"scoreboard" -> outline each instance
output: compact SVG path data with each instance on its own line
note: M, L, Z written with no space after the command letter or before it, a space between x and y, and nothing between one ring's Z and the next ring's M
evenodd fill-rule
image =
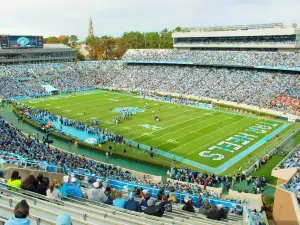
M43 36L0 36L0 48L43 48Z

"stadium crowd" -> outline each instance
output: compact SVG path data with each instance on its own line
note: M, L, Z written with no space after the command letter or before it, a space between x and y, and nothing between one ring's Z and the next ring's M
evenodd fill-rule
M177 182L163 182L155 184L148 180L143 180L132 177L129 172L122 172L121 168L95 162L95 161L86 159L84 156L76 156L76 155L64 152L56 148L53 148L46 144L39 142L38 138L33 139L24 135L18 128L14 128L0 117L0 131L1 135L0 142L0 152L4 158L7 158L9 163L10 162L9 158L10 154L16 154L28 161L32 161L31 166L35 168L48 168L44 165L49 165L49 169L52 166L63 167L71 172L79 168L89 170L91 174L95 174L102 177L110 179L115 179L135 184L149 186L149 188L163 188L166 190L174 189L179 192L194 194L204 193L201 188L186 184L181 184ZM208 195L218 197L215 192L207 192Z
M286 157L284 161L279 165L275 168L277 169L296 168L298 168L300 164L299 162L300 152L300 146L297 146L291 153L290 155ZM286 183L281 186L285 189L293 192L296 194L299 205L300 203L300 170L298 169L297 171L291 179Z
M141 61L152 62L171 62L194 63L205 64L232 65L255 66L259 66L280 67L285 68L300 67L300 53L290 53L250 51L205 51L195 50L191 51L171 50L160 50L154 49L148 50L144 49L138 50L131 50L131 49L126 52L122 58L123 61L127 61L131 62L136 61L143 62Z
M300 106L299 102L300 94L300 77L293 74L285 74L278 72L266 72L250 70L215 68L204 68L185 66L169 66L129 65L122 70L112 79L107 81L105 85L109 87L120 88L127 88L131 90L150 90L154 92L160 92L175 93L219 99L258 106L262 105L266 108L271 108L280 111L286 111L300 114Z
M126 88L133 90L175 93L231 101L250 105L259 106L263 105L266 108L271 108L278 111L282 111L296 114L300 114L300 76L292 72L287 73L240 69L216 68L206 68L189 66L133 65L121 66L120 61L109 61L106 63L87 62L75 64L50 64L47 66L42 64L36 65L10 66L4 70L4 76L0 77L0 97L5 98L10 98L20 96L42 96L48 94L41 85L44 84L50 84L59 91L78 91L98 85L116 88ZM145 52L145 58L151 60L152 56L156 61L162 60L157 55L160 50L152 50L145 51L143 50L129 50L124 56L125 59L132 56L143 59L142 52ZM172 52L177 50L162 50L162 56L172 56ZM21 75L23 80L18 80L19 78L12 78ZM103 63L103 69L98 69ZM13 72L7 73L8 68ZM251 54L261 54L257 52ZM300 62L298 58L295 62ZM186 54L181 52L177 54Z
M300 165L300 146L299 146L295 148L292 152L278 167L279 168L284 168L282 169L288 168L292 168L299 167Z
M138 189L134 187L130 190L125 191L118 190L107 185L99 179L92 178L85 182L81 182L73 175L69 176L65 175L62 180L58 179L50 180L42 174L36 175L38 176L31 175L23 179L19 175L19 171L13 171L10 179L8 180L7 184L16 188L20 188L24 190L46 196L46 198L56 200L64 200L65 197L69 197L86 198L94 202L108 204L113 206L154 216L162 217L165 212L172 212L172 205L176 204L177 200L174 196L174 190L168 194L162 193L164 192L158 194L157 198L151 198L147 190ZM207 218L215 220L220 220L227 219L229 213L233 213L239 215L243 215L243 210L242 205L237 204L233 209L226 207L221 204L210 204L209 198L205 198L199 197L196 201L192 202L192 200L187 194L183 201L182 211L186 211L206 215ZM26 201L22 200L15 208L14 214L7 223L8 225L17 224L22 221L22 224L28 224L29 220L25 218L29 215L29 207ZM58 219L62 220L62 215L59 215L56 223L60 224ZM68 216L69 221L72 219Z

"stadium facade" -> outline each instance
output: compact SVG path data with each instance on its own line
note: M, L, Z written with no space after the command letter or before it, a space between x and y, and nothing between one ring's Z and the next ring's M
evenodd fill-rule
M291 52L298 52L300 48L300 31L295 23L291 24L275 23L271 24L262 24L248 25L226 26L208 27L190 28L184 28L179 32L175 32L172 34L174 47L180 49L188 49L207 50L211 49L218 50L223 50L227 49L232 50L270 51Z
M76 58L76 50L62 44L44 44L42 36L18 36L4 35L0 35L0 65L17 64L27 64L48 63L71 62L75 62Z

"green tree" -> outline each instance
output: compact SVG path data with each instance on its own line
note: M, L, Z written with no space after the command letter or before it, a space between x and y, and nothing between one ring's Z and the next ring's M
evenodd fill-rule
M155 49L159 48L160 41L160 37L158 33L159 32L148 32L150 33L145 33L144 36L145 48L150 49Z
M166 28L160 32L160 46L158 46L162 49L164 49L173 48L173 44L172 33L170 30L169 32L167 28Z
M179 26L175 28L174 32L181 32L182 28L181 30L181 26L180 28Z
M75 35L71 35L69 38L69 44L73 47L77 46L79 38L78 40L78 37Z
M60 43L58 37L52 36L51 36L47 38L44 38L44 42L47 44L49 44Z
M113 59L115 58L116 46L116 42L114 38L113 37L105 36L104 36L99 39L102 51L102 59L105 60Z
M127 48L136 49L138 49L145 48L144 35L142 33L138 32L125 32L122 37Z

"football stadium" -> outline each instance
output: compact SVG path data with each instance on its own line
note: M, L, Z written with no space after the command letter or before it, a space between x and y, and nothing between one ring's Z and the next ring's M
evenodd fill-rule
M75 37L65 42L60 38L26 35L0 35L0 200L0 224L74 225L105 224L210 224L216 225L231 224L247 225L266 224L300 224L300 174L299 170L300 132L300 31L296 24L275 23L184 28L172 30L168 39L172 46L164 48L147 47L133 48L134 43L127 46L119 57L109 57L108 50L104 51L109 36L102 38L101 47L97 46L91 18L86 43L78 43ZM94 58L102 51L101 60ZM111 51L119 50L115 46ZM85 55L82 61L79 55Z

